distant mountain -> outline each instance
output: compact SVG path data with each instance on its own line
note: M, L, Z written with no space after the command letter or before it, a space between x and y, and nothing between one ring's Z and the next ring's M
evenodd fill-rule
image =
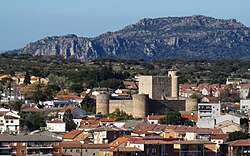
M66 58L73 57L84 60L94 59L104 57L109 58L138 59L151 60L171 58L176 58L192 60L197 59L246 59L250 58L250 29L234 19L230 19L226 20L198 15L194 16L157 18L153 19L147 18L141 20L135 24L129 25L123 29L115 32L108 32L94 38L78 37L74 35L57 36L49 37L27 44L24 48L13 51L21 54L44 55L62 55Z

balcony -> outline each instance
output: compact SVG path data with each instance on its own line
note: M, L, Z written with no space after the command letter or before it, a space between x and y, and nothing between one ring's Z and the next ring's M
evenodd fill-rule
M27 147L27 149L53 149L52 145L50 144L28 144Z

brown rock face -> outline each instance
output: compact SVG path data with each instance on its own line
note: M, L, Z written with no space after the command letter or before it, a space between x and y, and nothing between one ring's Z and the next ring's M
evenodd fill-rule
M250 57L250 29L242 24L233 19L226 20L213 18L204 16L190 16L186 17L173 17L150 19L141 19L138 23L130 25L119 31L115 32L108 32L94 38L90 38L78 37L74 35L57 36L49 37L43 39L29 44L25 47L16 51L20 53L36 55L61 55L67 58L74 57L83 60L89 60L103 57L112 58L122 58L151 60L171 58L188 59L194 60L195 59L244 59Z

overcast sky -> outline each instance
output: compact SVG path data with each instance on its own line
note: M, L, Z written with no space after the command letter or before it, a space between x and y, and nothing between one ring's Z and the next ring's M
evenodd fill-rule
M134 23L143 18L150 18L174 16L188 16L200 14L217 18L225 18L223 19L233 18L249 27L250 25L250 0L0 0L0 50L9 50L23 47L28 43L41 39L47 36L73 34L80 36L93 37L108 31L115 31L121 29L127 25Z

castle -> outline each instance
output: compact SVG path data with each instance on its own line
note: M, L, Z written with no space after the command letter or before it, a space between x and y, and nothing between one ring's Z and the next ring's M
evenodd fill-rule
M142 118L152 113L157 114L164 114L169 111L188 111L197 110L197 99L189 99L179 98L178 94L178 76L176 75L176 71L169 71L167 76L139 76L139 94L132 95L132 99L126 100L112 100L108 94L101 94L96 96L96 113L106 114L114 112L117 108L131 115L136 118Z

